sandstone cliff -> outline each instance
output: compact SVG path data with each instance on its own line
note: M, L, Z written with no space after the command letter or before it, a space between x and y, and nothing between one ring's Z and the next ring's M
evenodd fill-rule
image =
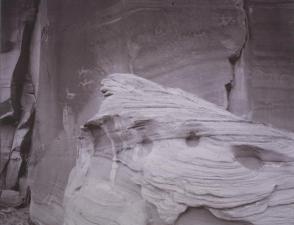
M294 55L293 20L293 0L146 0L142 1L134 0L1 0L0 99L0 166L1 176L0 181L2 193L0 204L18 205L27 204L31 192L30 214L35 223L47 225L59 225L63 223L64 214L63 199L70 171L75 164L80 128L98 110L103 97L99 94L100 82L107 75L113 73L134 73L163 85L180 88L218 105L246 119L262 122L275 127L293 131L294 127L293 112L293 59ZM206 212L200 214L205 218Z

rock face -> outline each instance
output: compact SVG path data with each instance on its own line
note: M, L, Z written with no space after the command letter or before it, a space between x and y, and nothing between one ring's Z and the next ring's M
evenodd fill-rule
M294 57L293 28L294 15L293 11L294 1L284 1L272 0L268 1L262 0L247 0L248 24L249 38L244 53L246 67L244 71L240 70L236 74L235 90L241 90L237 83L247 80L247 86L249 106L249 113L252 119L271 124L277 127L294 131L294 121L291 116L294 114L293 99L292 99L294 87L293 76L294 66L293 61ZM238 105L238 100L236 99L233 104ZM241 75L245 72L245 77Z
M102 99L98 92L100 81L109 73L133 73L171 87L177 87L217 104L242 117L271 124L284 129L294 130L292 101L293 41L292 23L293 17L293 1L272 0L268 1L258 0L151 0L69 0L65 1L55 0L41 0L35 24L35 32L30 46L40 51L33 51L34 65L33 71L38 74L35 84L37 102L29 170L30 186L32 190L31 217L36 222L47 225L61 225L63 220L63 210L62 201L69 174L76 159L76 137L80 135L80 126L92 115L96 113ZM272 46L285 46L280 48Z
M238 53L244 42L246 35L246 29L244 25L245 15L242 5L234 0L221 1L217 0L208 1L204 0L190 1L158 1L78 0L62 1L58 0L40 1L39 16L36 21L36 38L40 43L40 59L37 100L30 168L30 180L32 192L31 217L37 223L49 225L61 225L63 218L63 210L62 201L69 174L76 160L77 136L80 136L80 126L97 111L103 96L99 95L100 81L107 75L113 73L136 73L144 77L172 87L178 87L198 95L203 98L226 108L229 103L225 86L232 78L232 69L228 58Z
M69 174L76 161L76 150L79 143L77 137L81 136L80 126L89 118L97 112L103 98L99 93L100 81L111 73L133 73L166 86L180 88L218 105L244 118L269 124L279 128L294 131L293 76L294 39L293 34L294 0L120 0L1 0L0 51L0 181L2 192L0 199L0 206L5 205L13 206L23 204L31 192L30 216L34 223L44 225L59 225L63 223L64 214L63 197ZM196 214L198 219L212 214L207 211L189 208L187 212L193 218ZM222 223L215 221L215 217L211 216L211 224ZM180 223L188 220L180 217Z
M3 27L1 25L0 72L0 206L18 206L23 204L29 192L29 188L26 182L28 175L28 160L30 153L34 119L36 98L35 85L33 81L33 72L31 69L35 67L31 62L31 53L33 49L30 44L32 39L36 17L37 18L38 0L15 0L9 1L5 0L1 2L1 12Z
M84 224L150 225L165 224L187 225L191 224L222 224L287 225L294 223L294 216L292 212L294 207L294 182L292 178L294 170L294 153L292 147L294 143L294 134L271 128L259 123L254 123L240 118L211 103L178 89L165 88L155 83L130 74L114 74L103 80L101 90L105 98L97 114L85 124L79 143L77 162L70 175L65 195L65 225ZM200 219L197 223L198 214Z

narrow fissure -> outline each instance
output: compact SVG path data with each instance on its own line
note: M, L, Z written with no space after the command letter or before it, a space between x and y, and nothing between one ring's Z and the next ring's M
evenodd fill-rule
M28 217L27 207L30 202L30 188L27 184L28 166L34 122L35 100L36 102L34 86L30 72L30 52L31 42L36 20L38 11L39 0L30 0L26 2L26 17L23 26L22 37L21 41L20 54L14 69L11 82L10 91L11 89L10 100L5 104L10 104L9 111L3 113L0 119L0 123L9 126L15 127L14 135L13 136L10 151L0 173L0 218L2 214L4 224L9 224L10 224L9 219L18 215L21 217Z
M241 60L243 53L246 47L250 37L249 19L248 10L248 2L247 0L243 0L236 6L238 7L243 11L244 15L244 21L245 33L244 40L240 48L228 58L228 60L231 66L232 79L227 83L225 84L225 88L227 99L227 104L226 109L231 112L231 95L235 86L236 78L236 68L238 64Z

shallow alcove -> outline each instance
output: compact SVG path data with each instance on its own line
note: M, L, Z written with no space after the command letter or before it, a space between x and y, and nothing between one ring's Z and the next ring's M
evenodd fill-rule
M182 214L178 219L175 224L176 225L252 225L249 223L237 221L228 221L220 219L216 217L206 209L204 208L188 208L187 211Z

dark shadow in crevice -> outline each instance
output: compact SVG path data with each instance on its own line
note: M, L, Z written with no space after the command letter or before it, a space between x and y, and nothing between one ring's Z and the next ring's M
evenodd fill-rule
M199 143L200 141L200 137L195 134L197 133L193 132L190 132L186 138L185 141L187 146L192 147L196 147Z
M286 155L285 155L255 146L247 145L238 145L233 147L233 153L237 161L243 165L245 167L249 169L256 170L261 168L266 163L274 163L272 164L284 163L294 161L294 159Z
M244 222L240 220L232 221L225 220L217 217L214 215L207 209L203 207L195 208L197 207L189 207L185 212L181 214L175 223L175 225L190 225L195 223L195 224L200 225L252 225L252 224L248 222ZM196 224L194 221L197 221Z

